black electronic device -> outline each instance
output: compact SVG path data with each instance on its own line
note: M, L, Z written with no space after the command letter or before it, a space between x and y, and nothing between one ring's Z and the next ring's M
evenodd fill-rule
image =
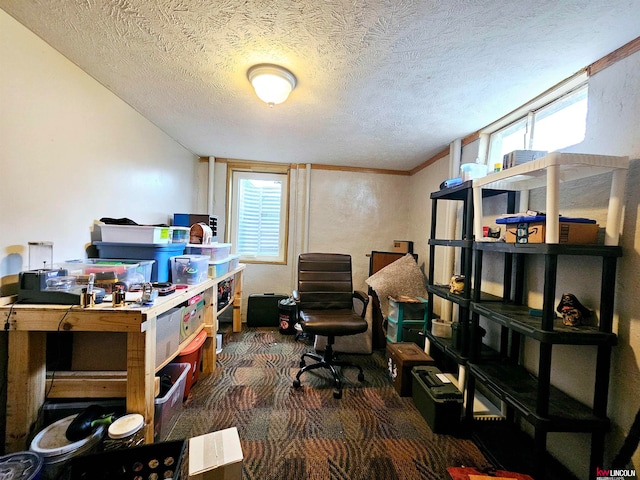
M82 289L87 287L68 283L68 289L64 285L69 278L67 269L43 269L20 272L19 277L18 295L17 302L25 304L50 304L73 305L80 305L82 297ZM101 303L104 296L104 289L94 287L95 303Z
M169 282L153 282L152 285L153 289L157 290L159 296L165 296L174 293L176 289L175 285Z

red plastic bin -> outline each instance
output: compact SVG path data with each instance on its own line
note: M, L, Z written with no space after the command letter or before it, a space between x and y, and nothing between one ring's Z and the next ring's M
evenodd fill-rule
M200 370L200 366L202 358L202 351L203 345L207 337L206 331L202 330L182 351L178 356L176 356L172 363L188 363L191 367L186 380L183 400L186 400L190 392L191 387L197 382Z

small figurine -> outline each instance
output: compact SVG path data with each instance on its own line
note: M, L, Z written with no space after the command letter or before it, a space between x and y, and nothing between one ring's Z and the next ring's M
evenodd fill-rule
M563 293L560 301L556 309L562 316L564 325L575 327L581 325L583 321L591 316L591 312L587 307L583 306L576 296L570 293Z
M465 275L455 275L451 277L449 285L450 289L450 293L458 294L462 294L464 291L464 287Z

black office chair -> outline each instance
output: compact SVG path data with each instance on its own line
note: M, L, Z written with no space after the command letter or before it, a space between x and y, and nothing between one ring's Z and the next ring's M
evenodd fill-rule
M336 336L354 335L365 332L369 326L364 318L369 297L363 292L352 290L352 277L351 256L344 254L308 253L299 255L298 264L298 287L293 296L298 303L299 320L304 332L311 335L327 336L327 343L323 356L311 353L304 353L301 358L300 369L292 385L297 388L301 385L300 378L303 373L320 368L328 369L332 373L335 387L333 397L339 400L342 396L342 379L336 367L353 367L359 369L358 380L364 381L364 373L360 366L336 359L332 347ZM354 298L362 303L362 314L357 314L354 310ZM306 366L305 357L318 362Z

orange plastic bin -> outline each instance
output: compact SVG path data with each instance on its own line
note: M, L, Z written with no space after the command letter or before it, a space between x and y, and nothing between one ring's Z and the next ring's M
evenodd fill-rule
M202 358L202 348L207 336L206 330L202 330L173 361L172 363L189 363L191 367L186 380L183 400L186 400L190 392L191 387L197 382L200 370L200 366Z

